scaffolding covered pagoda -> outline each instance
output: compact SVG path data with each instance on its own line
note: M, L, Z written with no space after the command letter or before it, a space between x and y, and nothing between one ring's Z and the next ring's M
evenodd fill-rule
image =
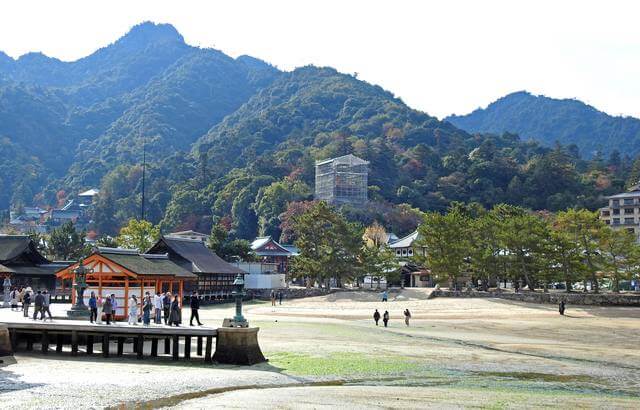
M368 162L351 154L339 157L316 162L315 169L315 199L323 201L333 205L350 204L362 204L367 201L368 181Z

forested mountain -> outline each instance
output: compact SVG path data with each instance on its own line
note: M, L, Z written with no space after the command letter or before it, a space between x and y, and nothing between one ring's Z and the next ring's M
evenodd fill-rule
M77 62L64 62L34 53L15 60L0 54L0 154L3 158L0 177L0 210L29 204L52 205L67 195L95 186L101 189L91 228L102 234L113 234L131 218L140 217L143 146L147 153L146 218L166 229L196 229L207 233L215 223L236 237L250 238L258 234L287 235L289 218L311 205L315 160L351 153L370 161L370 201L366 206L341 209L350 220L370 225L376 219L399 235L411 232L420 220L420 210L443 210L453 201L478 202L488 207L501 201L537 209L557 210L576 205L594 208L601 205L602 196L622 189L633 165L630 157L617 155L584 161L573 146L546 148L510 133L472 134L409 107L386 90L330 68L308 66L284 73L262 61L245 56L234 59L216 50L188 46L172 26L143 23L114 43ZM640 163L634 172L640 175Z
M606 156L614 150L636 155L640 152L640 119L629 117L613 117L580 101L572 99L555 99L543 96L536 96L524 91L509 94L492 103L485 109L478 109L466 115L448 117L446 120L469 132L496 133L510 132L519 134L522 138L538 140L549 147L557 141L564 145L576 144L584 156L593 156L600 152Z

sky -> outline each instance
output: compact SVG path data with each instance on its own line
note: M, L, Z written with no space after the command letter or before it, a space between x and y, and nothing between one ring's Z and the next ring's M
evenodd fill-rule
M523 90L556 98L577 98L613 115L640 116L640 1L454 0L439 1L399 0L318 0L195 1L133 0L58 0L54 1L12 0L3 2L0 11L0 50L15 58L32 50L67 61L83 57L123 36L133 25L145 21L173 24L190 45L218 49L234 57L245 54L260 58L284 70L310 64L334 67L344 73L358 73L358 78L379 85L395 94L410 106L441 118L451 114L465 114L511 92Z

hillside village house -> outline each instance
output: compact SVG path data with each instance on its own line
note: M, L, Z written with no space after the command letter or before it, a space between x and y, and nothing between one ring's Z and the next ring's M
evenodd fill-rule
M136 295L139 301L147 291L153 294L157 292L169 292L178 296L180 301L184 301L190 290L196 288L197 276L187 269L171 261L167 254L141 254L134 250L114 248L98 248L88 257L82 261L83 265L91 270L87 275L86 279L88 287L84 294L85 305L93 290L97 295L104 297L114 294L118 305L116 315L119 319L125 317L128 310L130 295ZM65 293L72 285L74 277L74 271L79 265L78 261L57 271L56 276L60 282L60 290ZM72 293L72 303L75 303L76 294Z
M243 270L225 261L208 248L202 238L192 238L172 235L162 236L145 254L167 255L170 260L196 276L197 282L196 288L205 301L229 300L233 289L233 283L237 274L246 274Z
M20 287L25 287L30 286L33 290L42 289L47 289L52 292L56 286L56 271L67 264L63 262L57 263L53 263L46 258L38 251L36 243L28 236L24 235L0 235L0 274L4 277L9 277L13 286Z
M640 184L636 184L630 188L628 192L618 194L607 197L608 202L608 206L601 208L599 214L601 220L613 229L617 230L624 229L635 234L637 238L640 237Z

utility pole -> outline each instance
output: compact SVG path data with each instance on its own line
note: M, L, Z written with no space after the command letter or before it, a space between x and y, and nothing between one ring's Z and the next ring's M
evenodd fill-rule
M146 161L146 143L143 143L143 154L142 175L142 187L141 204L141 220L145 220L145 193Z

